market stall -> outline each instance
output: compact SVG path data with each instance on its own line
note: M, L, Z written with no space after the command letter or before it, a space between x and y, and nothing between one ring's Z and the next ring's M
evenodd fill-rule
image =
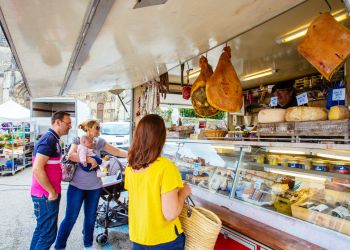
M12 174L13 175L17 172L27 167L31 166L32 158L33 141L34 137L29 121L30 121L30 111L24 107L10 100L0 105L0 121L1 125L0 130L0 167L0 175Z
M262 249L284 249L288 248L301 249L347 249L350 244L349 224L350 220L349 199L350 195L349 98L349 63L346 59L350 51L345 51L344 56L334 62L328 55L340 54L336 50L343 50L346 46L336 39L326 44L318 43L311 48L308 40L324 41L328 39L316 37L326 31L340 29L346 38L350 35L348 29L336 22L336 18L327 14L316 16L305 29L306 37L288 47L290 51L298 52L300 64L307 63L314 66L315 71L295 74L275 82L268 76L278 74L276 70L238 76L239 65L232 63L233 47L242 42L249 32L220 46L221 52L216 64L209 65L210 51L197 57L198 67L195 74L185 65L180 68L182 83L177 89L170 84L171 93L178 91L179 99L189 99L198 118L184 124L184 116L169 128L164 155L173 160L179 169L183 180L191 183L192 193L199 204L217 213L224 224L215 249L226 249L230 247ZM147 113L157 112L157 95L163 95L163 82L150 83L136 89L134 93L135 116L135 121ZM209 126L208 120L221 112L226 112L226 126ZM315 47L320 51L331 51L330 54L310 55ZM258 33L270 25L266 23L250 32ZM320 19L326 27L320 28L315 39L313 32L319 26ZM329 67L329 71L325 72L316 63ZM187 89L190 76L192 73L191 88ZM249 84L255 81L261 82L258 86ZM332 37L341 37L340 33Z
M169 104L191 106L200 118L186 123L183 119L176 119L170 126L164 154L176 163L183 179L190 183L197 202L218 213L224 225L216 247L224 250L234 245L241 248L274 249L292 248L297 249L348 249L350 244L349 229L349 171L350 166L349 123L350 64L348 60L350 35L349 1L328 0L287 1L212 1L123 1L77 1L72 4L68 1L54 1L48 5L46 1L32 1L30 7L19 1L0 1L0 19L28 89L32 96L73 94L86 91L105 91L113 89L133 88L133 119L135 123L146 114L159 112L160 101L173 93L186 100ZM281 103L283 90L286 96L292 87L295 104ZM209 119L224 112L225 124L210 124ZM283 86L275 90L280 82Z

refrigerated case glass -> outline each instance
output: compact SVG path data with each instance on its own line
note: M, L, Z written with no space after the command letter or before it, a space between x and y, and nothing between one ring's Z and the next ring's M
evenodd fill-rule
M173 161L179 169L182 179L187 181L191 184L228 197L232 191L233 183L239 161L240 153L240 148L222 143L202 142L167 142L163 151L163 155L167 157Z
M280 213L313 223L345 234L350 235L350 177L348 169L350 162L339 160L339 155L334 155L338 160L330 158L334 152L328 152L328 158L320 158L318 150L306 149L290 150L290 154L285 150L278 155L278 150L271 150L275 153L270 152L269 148L253 147L250 153L246 152L242 152L242 160L238 169L233 198ZM341 151L343 158L350 157L350 152Z

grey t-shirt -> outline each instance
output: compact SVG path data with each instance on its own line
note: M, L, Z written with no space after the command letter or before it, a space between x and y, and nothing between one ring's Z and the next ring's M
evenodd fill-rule
M97 177L96 171L93 171L87 172L83 170L79 167L77 167L74 175L72 180L70 184L80 189L85 190L93 190L98 189L102 187L102 183L101 179ZM101 157L101 151L105 146L106 142L103 138L97 137L99 138L95 138L95 147L94 152L97 156ZM80 142L78 137L73 139L73 144L79 145Z

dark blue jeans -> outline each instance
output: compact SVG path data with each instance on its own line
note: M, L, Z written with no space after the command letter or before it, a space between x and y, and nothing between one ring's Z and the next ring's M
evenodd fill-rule
M185 237L184 233L182 233L173 241L166 243L161 244L153 246L147 246L135 243L133 243L132 248L132 250L183 250L185 247Z
M57 226L60 198L60 194L57 200L49 201L46 196L38 197L32 196L34 207L34 213L36 217L37 224L31 241L30 250L44 250L49 249L54 242L56 237L57 231Z
M86 167L81 163L77 164L86 172L95 171L97 171L98 168L95 168L91 170L89 169L92 167L91 163L88 163ZM99 166L100 165L102 164L102 159L100 157L96 156L89 156L94 159L95 159L95 160Z
M83 237L84 247L89 247L93 245L93 235L95 223L96 215L97 208L99 200L101 189L89 190L83 190L71 185L69 185L67 192L67 205L66 210L65 217L60 225L55 245L55 249L62 249L66 248L66 243L72 229L78 217L82 205L84 202L84 208Z

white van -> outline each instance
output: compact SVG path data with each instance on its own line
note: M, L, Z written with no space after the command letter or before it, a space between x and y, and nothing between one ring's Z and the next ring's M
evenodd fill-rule
M129 122L107 122L101 124L101 133L100 137L103 138L109 143L119 148L126 149L126 150L130 147L131 123Z

